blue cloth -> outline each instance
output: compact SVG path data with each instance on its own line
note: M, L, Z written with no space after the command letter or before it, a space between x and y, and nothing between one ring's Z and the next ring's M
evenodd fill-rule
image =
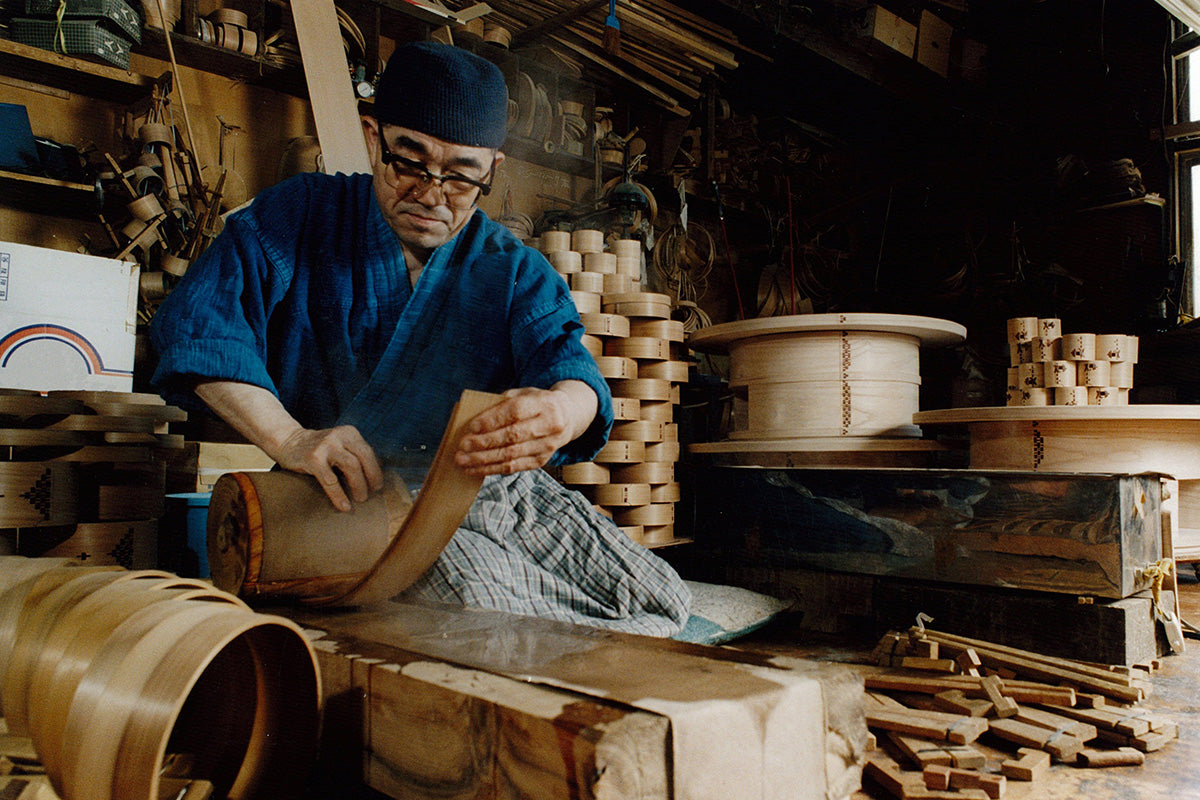
M376 204L371 175L303 174L262 192L250 207L230 216L223 232L192 267L156 313L150 331L160 359L153 381L173 403L200 408L187 387L196 376L255 384L275 392L289 412L309 429L354 424L386 463L403 462L410 451L435 450L453 406L464 388L498 392L517 387L546 388L568 378L587 382L599 395L599 413L587 432L554 456L552 464L590 459L604 443L612 423L611 393L581 341L582 326L566 285L541 255L478 210L456 237L432 252L415 287L411 289L401 247Z

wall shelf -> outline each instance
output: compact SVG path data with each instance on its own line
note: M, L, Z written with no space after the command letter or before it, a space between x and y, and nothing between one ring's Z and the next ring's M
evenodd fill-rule
M147 76L110 66L79 59L12 41L0 39L0 74L69 91L102 100L128 104L150 96L156 81Z
M101 207L101 193L96 186L0 170L0 194L4 199L5 205L16 206L32 212L80 218L94 218Z
M182 66L279 91L296 97L307 98L307 88L302 68L281 67L259 56L250 56L225 48L205 43L196 38L175 32L171 40L178 63ZM166 42L166 35L162 29L146 26L143 30L141 44L134 47L132 52L165 61L170 60Z

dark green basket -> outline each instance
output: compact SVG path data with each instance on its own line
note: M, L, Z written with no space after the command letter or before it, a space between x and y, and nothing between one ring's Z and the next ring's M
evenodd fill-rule
M130 41L99 26L98 20L64 19L62 26L66 53L73 56L100 60L128 70L130 54ZM52 19L13 18L12 23L12 39L20 43L54 51L57 23Z
M77 18L95 19L111 31L127 38L134 43L140 43L141 37L142 20L138 12L123 0L67 0L64 18L70 19ZM29 17L54 18L58 10L59 0L25 0L25 13Z

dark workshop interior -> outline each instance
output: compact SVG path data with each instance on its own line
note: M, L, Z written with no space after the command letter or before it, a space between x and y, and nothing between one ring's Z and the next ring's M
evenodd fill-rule
M1200 705L1200 323L1196 322L1200 231L1200 0L0 0L0 766L0 800L275 798L612 800L1200 798ZM543 477L563 506L531 493L506 510L518 538L546 518L584 519L618 542L620 604L667 603L639 564L687 594L668 629L625 625L623 609L584 620L423 593L499 480L463 469L464 438L547 354L553 340L594 382L547 366L536 390L587 389L586 418L516 473ZM481 109L500 79L501 161L438 159L485 145L384 120L397 90L380 76L420 43L488 72L453 102ZM271 430L277 408L303 434L348 427L385 472L302 459ZM389 455L362 413L372 386L376 404L434 434ZM544 341L517 325L526 291L557 299L568 322ZM247 341L213 335L209 363L238 375L199 372L179 353L206 348L227 294ZM562 542L584 585L613 583L599 552ZM441 197L422 225L461 225L429 246L402 220ZM224 380L255 387L254 414L226 415ZM522 595L536 579L495 569L472 578ZM295 229L269 229L271 210L309 202ZM428 352L396 361L402 337L432 330ZM350 319L340 350L320 350L333 314ZM519 276L456 280L472 259ZM433 94L433 73L404 73L402 92ZM363 302L360 288L386 267L388 290Z

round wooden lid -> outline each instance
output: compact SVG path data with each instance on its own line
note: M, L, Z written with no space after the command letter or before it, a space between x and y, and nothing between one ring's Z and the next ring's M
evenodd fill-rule
M922 346L948 346L962 341L966 335L966 328L958 323L930 317L871 313L830 313L759 318L720 324L692 332L689 336L689 344L696 349L711 351L725 351L731 343L756 336L836 330L843 331L869 331L902 334L917 337Z

